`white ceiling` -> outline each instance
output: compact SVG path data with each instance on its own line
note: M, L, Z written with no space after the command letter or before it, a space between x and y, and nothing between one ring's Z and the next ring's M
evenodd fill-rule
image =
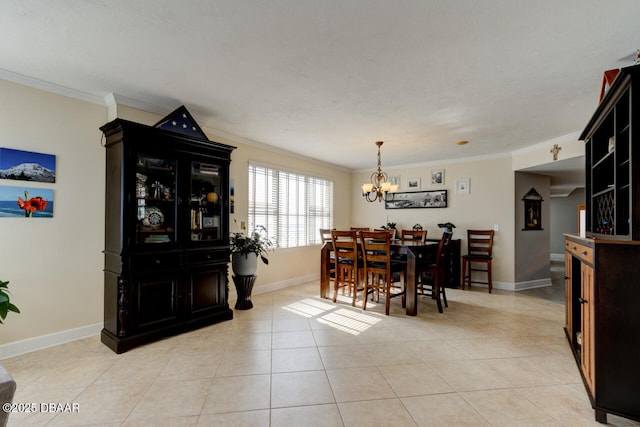
M104 100L112 93L134 104L146 105L166 114L184 103L199 123L228 134L271 145L355 170L374 168L376 160L375 140L386 141L382 149L382 168L507 153L581 131L596 108L603 70L630 65L640 44L640 1L634 0L483 0L215 0L55 0L4 0L0 12L0 78L45 82ZM468 146L455 145L457 140L470 140Z

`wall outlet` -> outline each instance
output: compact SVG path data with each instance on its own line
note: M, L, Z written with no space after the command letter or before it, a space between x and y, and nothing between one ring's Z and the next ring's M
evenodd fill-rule
M499 231L499 226L498 224L494 224L494 231L497 231L495 232Z

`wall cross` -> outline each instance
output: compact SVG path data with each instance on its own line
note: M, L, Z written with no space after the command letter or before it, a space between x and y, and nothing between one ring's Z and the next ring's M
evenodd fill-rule
M555 162L558 158L558 154L561 150L562 148L557 144L556 143L550 151L553 155L553 159Z

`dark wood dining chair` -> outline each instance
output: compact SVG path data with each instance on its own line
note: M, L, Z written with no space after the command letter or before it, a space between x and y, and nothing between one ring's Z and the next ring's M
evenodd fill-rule
M335 261L335 252L332 250L329 254L330 259L329 276L330 283L335 281L336 270ZM331 232L333 230L336 228L330 229L319 229L320 236L321 240L321 245L322 243L323 247L326 242L332 241ZM344 287L343 292L344 294Z
M350 227L350 230L353 231L358 231L356 232L363 231L370 231L370 227Z
M397 238L397 229L379 229L377 228L373 230L376 231L381 231L386 232L390 235L390 239L393 240Z
M427 242L426 241L427 234L427 230L412 230L402 229L401 232L401 238L403 241L406 240L419 240L423 243Z
M436 300L437 307L439 312L443 313L442 304L443 300L446 308L448 305L446 294L446 289L443 284L445 275L446 255L450 245L453 232L443 232L436 253L433 263L419 267L419 277L420 281L417 290L418 294L429 296Z
M352 306L355 306L357 294L358 290L364 289L359 287L363 273L363 261L359 254L357 232L352 230L346 231L332 230L331 234L332 238L333 248L335 254L336 276L334 286L334 291L333 302L337 301L338 290L341 288L346 288L352 296Z
M331 228L333 229L319 229L320 236L322 245L324 245L327 241L331 241L331 231L335 230L335 228Z
M366 310L367 299L370 294L380 296L382 293L385 297L385 314L389 315L391 298L398 296L402 296L402 308L406 307L405 280L405 269L404 265L397 263L392 263L391 259L390 234L385 231L373 231L369 232L365 231L360 231L360 241L364 264L364 291L362 309ZM394 274L399 272L401 286L394 286Z
M494 236L494 230L467 230L467 243L468 247L467 254L462 256L463 265L462 266L462 289L464 290L467 283L470 288L472 283L483 284L488 285L489 294L492 292L492 251ZM486 281L472 280L472 272L486 272ZM474 267L474 264L484 264L485 268Z

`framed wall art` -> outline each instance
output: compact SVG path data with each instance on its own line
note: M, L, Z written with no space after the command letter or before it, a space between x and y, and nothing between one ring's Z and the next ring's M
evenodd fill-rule
M34 217L49 218L53 218L54 197L53 189L48 189L29 187L0 186L0 217L25 217L30 218Z
M407 181L407 185L408 189L413 190L417 190L421 188L421 179L419 178L409 178Z
M440 169L436 170L432 170L431 175L431 184L434 185L443 185L444 183L444 169Z
M401 209L424 208L447 208L447 190L436 190L434 191L400 192L393 194L387 193L385 201L385 209Z
M463 194L465 195L470 194L470 182L469 178L463 178L461 179L457 179L456 182L456 194Z
M56 156L54 155L33 152L6 148L0 148L0 179L8 179L24 181L29 181L55 183L56 175Z
M533 187L523 198L524 204L524 226L523 230L543 230L541 218L541 204L543 200L542 196Z

